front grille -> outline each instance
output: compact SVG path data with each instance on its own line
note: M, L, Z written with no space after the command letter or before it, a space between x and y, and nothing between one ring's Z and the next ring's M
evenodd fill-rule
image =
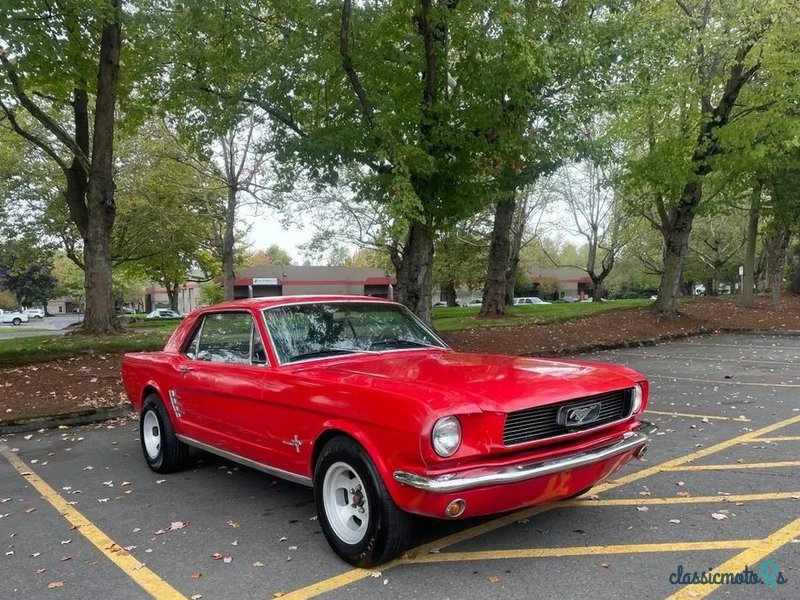
M623 389L553 404L516 411L507 415L503 434L503 442L506 446L530 442L593 428L626 418L630 414L632 395L632 389ZM601 403L599 417L591 422L584 425L572 426L560 425L557 420L559 410L563 407L577 407L597 402Z

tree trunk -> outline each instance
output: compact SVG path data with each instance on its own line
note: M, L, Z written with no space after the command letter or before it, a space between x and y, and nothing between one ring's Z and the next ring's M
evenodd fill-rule
M785 263L787 250L790 237L790 233L785 227L770 234L765 241L766 252L767 256L767 278L771 293L774 310L778 311L782 309L781 297L783 274L783 267Z
M222 263L224 282L224 298L226 301L233 300L235 295L234 290L235 277L234 266L234 233L235 217L237 202L237 192L235 188L229 186L225 217L225 228L222 243Z
M522 245L522 240L524 236L526 207L527 200L523 200L522 204L515 213L511 238L511 246L506 277L506 292L505 297L506 305L513 305L515 294L517 271L519 264Z
M106 23L102 31L98 77L98 91L96 100L91 165L87 197L88 226L84 240L86 307L83 330L93 334L113 333L119 328L114 310L110 242L116 212L113 176L113 153L115 114L121 38L121 26L118 20L118 0L109 0L114 10L114 20Z
M457 301L457 296L454 281L449 281L442 287L441 294L441 299L446 302L448 307L453 307L457 306L456 299Z
M754 295L756 252L756 248L762 189L760 184L757 184L752 191L747 229L747 233L744 257L742 289L740 291L740 303L745 306L752 306L754 299Z
M592 302L601 302L604 291L604 284L602 279L598 278L592 278L593 284L593 291Z
M395 299L410 309L414 314L427 323L430 323L432 276L432 268L434 251L433 234L430 224L413 221L410 226L406 241L403 248L402 257L397 273L397 284L395 290Z
M515 195L512 191L509 197L499 202L496 206L494 223L488 259L487 274L483 290L483 301L480 312L480 316L492 316L505 314L508 269L511 252L511 240L512 226L516 205Z
M683 190L681 199L675 211L674 217L671 222L664 224L664 239L663 270L658 292L658 296L653 308L654 311L663 317L670 318L676 316L675 302L680 292L680 286L684 261L688 248L688 243L693 223L694 210L700 201L702 190L701 185L697 180L687 184Z
M171 310L178 312L178 291L179 283L171 283L167 282L165 286L165 290L166 289Z

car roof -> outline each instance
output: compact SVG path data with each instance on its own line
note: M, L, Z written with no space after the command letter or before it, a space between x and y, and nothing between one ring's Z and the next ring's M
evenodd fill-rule
M200 310L209 311L221 309L233 309L237 308L258 309L297 304L335 302L369 302L391 304L396 304L393 300L368 296L340 295L290 295L288 296L277 296L241 299L221 303L204 307Z

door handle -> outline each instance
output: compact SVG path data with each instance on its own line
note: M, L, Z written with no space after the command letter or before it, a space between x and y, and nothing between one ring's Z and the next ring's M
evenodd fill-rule
M178 369L182 374L186 374L192 370L192 367L187 365L182 365L178 367Z

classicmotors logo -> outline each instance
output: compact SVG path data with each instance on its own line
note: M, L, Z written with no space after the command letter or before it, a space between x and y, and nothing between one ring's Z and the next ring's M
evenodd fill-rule
M723 572L714 572L711 567L706 571L685 571L683 565L678 565L676 570L669 575L669 583L677 585L760 585L766 584L774 590L780 585L787 583L787 579L779 569L776 562L768 560L761 563L757 571L751 570L747 565L743 571L737 573Z

